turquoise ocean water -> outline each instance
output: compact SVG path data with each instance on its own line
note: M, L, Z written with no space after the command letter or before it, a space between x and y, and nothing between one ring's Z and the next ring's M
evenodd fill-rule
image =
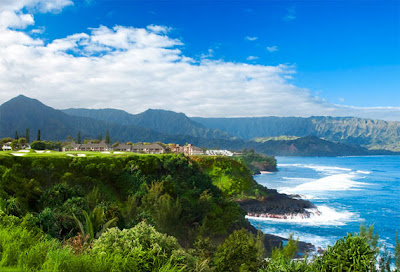
M286 220L274 219L249 219L252 224L264 232L286 237L293 233L300 240L312 243L318 247L324 248L329 245L333 245L336 240L343 237L349 232L358 232L361 222L365 221L366 225L373 224L380 237L380 241L387 244L389 249L393 249L396 230L400 232L400 156L366 156L362 157L277 157L279 172L254 176L257 182L269 188L276 188L278 192L290 194L298 194L303 198L307 199L316 205L322 214L313 216L308 219L295 218Z

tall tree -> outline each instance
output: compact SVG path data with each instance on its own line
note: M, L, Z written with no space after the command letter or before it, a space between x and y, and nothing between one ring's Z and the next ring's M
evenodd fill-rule
M39 128L37 135L37 141L41 141L41 132Z
M109 143L110 145L111 141L109 134L109 131L107 130L106 132L105 141L108 145Z
M25 137L28 143L30 142L29 128L26 129L26 133Z
M80 144L81 144L81 133L82 132L78 131L77 139L77 143Z
M14 139L17 140L19 139L18 130L17 132L16 130Z

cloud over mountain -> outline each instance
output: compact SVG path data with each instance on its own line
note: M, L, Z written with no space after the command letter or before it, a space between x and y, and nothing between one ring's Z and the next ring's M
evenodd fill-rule
M48 42L31 36L22 29L34 23L34 12L59 12L63 7L74 4L68 0L35 0L13 1L1 1L0 8L1 17L0 26L0 101L5 101L21 93L38 99L57 108L79 107L96 108L118 108L133 113L141 112L149 108L159 108L186 113L191 116L266 116L270 115L283 116L302 116L319 115L377 117L384 119L400 119L400 110L396 108L359 108L335 105L312 95L309 90L295 86L289 81L296 71L295 66L284 64L269 66L215 60L211 57L196 59L186 56L183 52L184 43L179 39L173 37L172 29L165 26L150 25L146 28L138 28L123 26L89 28L86 33L78 33Z

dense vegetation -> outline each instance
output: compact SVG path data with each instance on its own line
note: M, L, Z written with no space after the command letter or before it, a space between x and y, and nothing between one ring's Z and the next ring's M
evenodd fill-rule
M313 260L292 261L296 250L296 242L292 240L282 249L277 249L265 260L264 236L260 232L256 235L246 230L248 224L240 207L232 199L257 197L268 194L268 189L256 185L248 168L238 161L222 157L197 157L189 158L179 155L145 155L123 156L100 155L86 158L30 154L25 157L14 157L6 153L0 157L0 266L2 270L19 271L113 271L339 271L351 267L350 271L373 271L378 252L377 237L368 229L364 228L359 235L345 237L327 250L324 255ZM400 261L400 246L397 241L395 260L398 266ZM381 258L382 267L387 267L388 261Z
M251 170L253 174L260 174L260 171L277 171L277 163L276 159L272 156L267 156L263 154L261 154L255 153L254 149L248 150L244 149L241 155L236 157L233 157L243 164L249 169Z

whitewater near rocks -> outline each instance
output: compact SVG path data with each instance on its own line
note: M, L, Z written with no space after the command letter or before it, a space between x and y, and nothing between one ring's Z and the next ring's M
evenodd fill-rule
M255 227L260 227L263 232L287 238L291 234L300 240L311 243L318 247L324 248L350 232L357 232L362 222L373 224L383 243L387 243L388 248L392 250L395 233L400 224L400 205L398 198L400 191L400 156L370 156L366 157L333 157L329 158L305 157L277 157L279 172L266 175L259 175L255 177L257 182L269 188L276 188L279 193L283 193L311 201L316 208L308 208L309 216L305 216L301 214L283 217L263 216L246 216Z

